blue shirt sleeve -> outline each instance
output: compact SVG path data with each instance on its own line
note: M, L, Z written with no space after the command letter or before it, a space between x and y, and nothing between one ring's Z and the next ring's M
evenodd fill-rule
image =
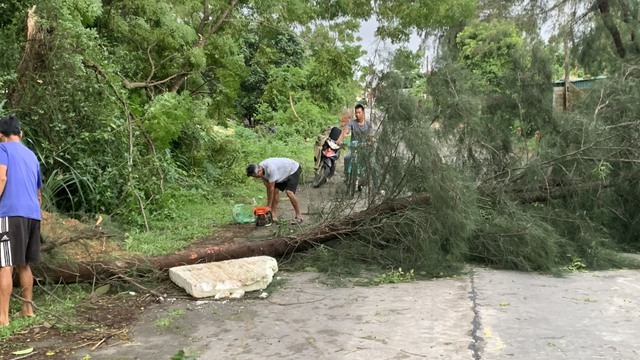
M40 166L38 163L37 170L37 188L40 189L42 188L42 178L41 173Z
M8 153L6 147L2 144L0 144L0 165L8 166Z

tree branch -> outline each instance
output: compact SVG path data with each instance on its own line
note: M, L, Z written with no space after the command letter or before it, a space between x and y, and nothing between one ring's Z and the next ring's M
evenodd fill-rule
M205 0L204 4L203 15L198 26L196 30L196 33L200 36L201 36L203 32L206 25L206 23L210 21L210 7L209 0Z
M638 43L637 31L638 21L637 12L632 12L628 3L627 0L618 0L620 7L622 10L622 21L628 25L630 30L630 37L636 53L640 52L640 43Z
M222 24L226 19L231 11L237 4L238 0L231 0L229 4L217 20L215 24L210 28L206 35L201 38L200 43L200 48L204 48L206 42L210 36L218 31Z
M621 35L619 30L615 23L610 11L609 0L598 0L597 3L598 10L600 11L602 20L605 27L610 34L613 40L618 56L623 60L626 56L626 49L623 43Z
M152 43L147 49L147 54L151 68L151 70L146 82L148 83L151 82L151 78L152 79L155 72L155 65L153 61L153 59L151 55L151 50L153 46L154 48L155 43Z
M192 72L183 72L172 75L165 79L153 82L130 82L123 78L123 84L127 89L144 88L148 88L163 84L172 80L173 79L190 74Z

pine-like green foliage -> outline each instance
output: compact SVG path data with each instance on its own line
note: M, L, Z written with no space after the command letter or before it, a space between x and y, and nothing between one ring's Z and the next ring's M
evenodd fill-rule
M620 216L622 195L616 192L616 185L629 190L637 183L635 156L637 125L630 114L637 112L634 103L622 99L637 93L633 79L617 80L604 89L595 89L586 93L580 111L564 116L550 113L551 95L548 57L535 45L512 50L510 65L501 77L490 71L492 81L483 83L483 78L465 77L466 81L451 81L450 69L463 73L475 66L465 61L460 64L449 64L434 77L432 84L434 92L443 94L434 96L440 106L451 103L453 111L444 113L442 141L455 149L450 161L471 167L475 175L483 217L470 244L472 259L501 268L554 272L577 259L590 268L604 268L612 266L629 266L630 261L615 254L616 245L621 239L615 235L620 227L633 224L633 216ZM447 121L460 122L455 118L461 113L462 126L446 128ZM475 107L465 107L458 99L474 98ZM625 211L636 207L632 204L626 203ZM473 90L477 91L474 97L468 93Z
M516 203L510 202L503 202L489 207L482 212L483 218L475 232L475 236L471 242L469 255L471 260L499 268L529 271L540 271L549 272L558 268L560 248L566 240L557 234L554 228L548 224L544 220L529 213L528 209Z
M640 215L640 204L633 194L637 191L640 180L640 173L637 160L639 156L638 140L640 135L637 118L640 108L634 99L640 95L638 78L630 76L625 78L614 77L600 87L590 90L584 97L574 116L567 119L568 131L573 142L562 141L558 144L565 147L569 156L555 162L564 167L571 166L578 169L571 174L563 176L565 182L580 190L581 195L572 206L587 213L594 223L602 227L613 240L637 251L640 247L638 240L638 219Z
M638 188L637 158L638 144L637 99L639 88L636 78L617 79L583 94L583 100L575 113L565 114L552 113L551 60L539 43L507 38L520 36L511 23L500 23L498 28L475 23L458 37L458 51L451 51L429 78L426 99L415 97L403 87L412 67L393 68L381 75L376 100L380 116L375 146L368 163L377 164L367 203L374 205L381 201L380 188L388 199L423 192L431 194L431 204L413 207L406 213L373 220L363 226L347 247L340 245L340 261L352 258L437 276L455 271L465 259L497 268L554 273L580 268L638 267L637 262L618 254L620 242L637 249L638 203L632 195ZM474 60L479 54L486 59L479 62Z
M461 270L468 251L468 242L473 234L479 215L476 205L476 194L470 178L442 160L435 142L431 121L433 115L428 103L404 90L405 77L414 75L413 69L408 67L400 71L391 70L384 74L371 120L376 127L373 144L358 153L359 160L366 164L367 186L355 195L353 202L375 206L384 201L391 201L426 193L430 195L430 203L413 203L407 211L379 218L372 218L357 228L357 234L338 245L332 267L332 272L340 272L355 262L363 262L391 268L413 269L417 275L442 276L456 273ZM338 209L350 208L345 204L340 203ZM341 210L331 209L330 213L341 213Z

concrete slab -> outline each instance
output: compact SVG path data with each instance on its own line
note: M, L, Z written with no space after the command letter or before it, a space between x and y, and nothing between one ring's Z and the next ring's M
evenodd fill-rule
M246 292L265 289L271 283L273 276L278 270L277 262L274 258L267 256L257 256L231 260L175 267L169 269L170 279L193 297L200 298L213 296L217 298L232 297L241 297Z

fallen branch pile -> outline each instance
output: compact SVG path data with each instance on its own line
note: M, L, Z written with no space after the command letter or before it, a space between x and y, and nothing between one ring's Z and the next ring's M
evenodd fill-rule
M103 278L130 273L135 270L152 269L165 270L176 266L233 259L263 255L277 257L308 249L322 243L352 235L362 223L373 217L382 218L386 215L401 212L413 206L423 206L429 203L431 197L427 194L423 193L408 197L384 202L375 207L348 216L343 219L314 227L305 232L299 233L294 236L277 237L261 241L236 241L214 246L207 247L197 251L180 253L157 257L115 260L96 262L79 262L52 266L45 264L33 267L33 271L36 276L48 279L48 281L68 283L88 281L99 277Z
M102 239L106 237L106 235L103 231L96 229L82 229L82 230L70 236L65 237L57 241L51 243L47 242L42 244L40 249L42 253L47 253L63 245L89 239Z

